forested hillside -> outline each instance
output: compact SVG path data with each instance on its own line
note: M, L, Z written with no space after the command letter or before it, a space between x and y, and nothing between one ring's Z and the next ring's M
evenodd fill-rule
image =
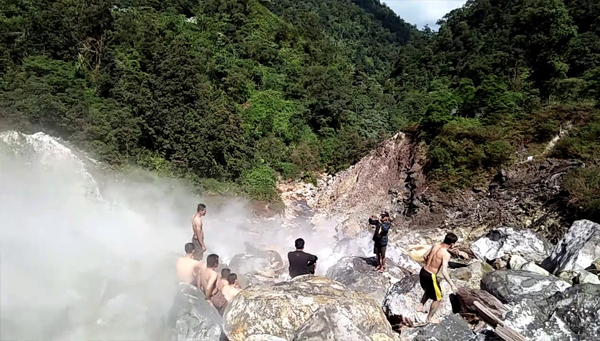
M241 190L257 199L273 199L276 176L310 179L317 170L338 171L356 162L381 140L403 128L428 143L430 179L447 191L474 185L499 168L541 153L546 143L562 129L570 132L557 144L552 156L584 160L587 167L569 177L574 200L588 214L600 207L600 172L596 166L600 155L600 115L596 106L600 95L600 4L593 0L469 0L465 6L446 15L438 31L418 31L377 0L204 0L0 0L0 71L0 117L3 128L44 131L65 138L118 168L134 163L164 175L186 176L207 190Z
M403 127L405 119L385 82L391 71L394 58L413 28L396 17L390 30L351 1L261 2L253 0L163 1L142 0L34 1L2 0L2 78L0 102L4 124L23 129L41 129L62 137L98 154L100 158L116 165L135 163L164 173L190 176L207 186L215 183L206 179L242 184L254 197L267 199L275 195L274 184L276 172L285 177L294 177L323 169L339 170L355 162L385 136Z

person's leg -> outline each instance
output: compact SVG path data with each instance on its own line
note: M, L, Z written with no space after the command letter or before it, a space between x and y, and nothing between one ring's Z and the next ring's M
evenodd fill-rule
M434 316L441 302L442 301L439 300L432 302L429 313L427 317L427 322L429 323L433 323L435 324L440 322L440 321L434 318Z
M381 265L379 270L382 274L386 268L385 263L385 259L386 246L384 246L380 248L381 256L380 254L381 260Z
M380 251L378 246L377 243L375 243L374 248L374 252L376 256L376 267L374 269L375 271L379 270L380 266L381 266L380 259Z
M416 311L418 312L425 313L426 311L424 308L424 306L428 300L427 294L425 292L424 294L422 297L422 298L417 306Z

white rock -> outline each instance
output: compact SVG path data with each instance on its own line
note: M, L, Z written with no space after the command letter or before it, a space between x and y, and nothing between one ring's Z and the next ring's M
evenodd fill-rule
M518 255L512 255L509 262L510 269L517 270L521 270L522 268L527 262L524 258Z
M520 270L524 270L534 272L542 275L549 276L550 274L549 272L532 262L528 262L522 266Z
M578 278L579 284L584 284L588 283L593 284L599 284L600 286L600 280L597 275L595 275L587 271L583 270L582 270L578 272Z
M540 262L546 258L549 254L549 244L543 240L530 230L518 230L508 227L502 227L494 230L499 232L503 235L499 240L495 241L490 239L486 236L476 241L471 245L471 249L477 258L483 261L491 261L509 255L521 255L526 261Z
M565 235L554 248L550 256L543 261L542 267L554 274L559 273L565 270L576 270L583 269L591 265L596 258L594 255L599 247L600 237L597 236L600 232L600 225L588 220L579 220L574 222Z

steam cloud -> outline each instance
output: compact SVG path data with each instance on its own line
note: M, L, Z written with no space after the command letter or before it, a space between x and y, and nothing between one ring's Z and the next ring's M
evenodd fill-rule
M244 243L277 250L283 255L293 247L294 238L303 237L307 242L307 251L315 253L325 260L332 251L334 241L332 230L325 228L315 232L306 228L282 229L280 224L264 222L250 225L251 214L242 200L219 201L195 197L185 185L177 181L157 178L141 171L134 174L116 174L98 170L89 159L77 156L56 140L44 134L24 135L12 132L0 133L0 339L74 339L136 340L159 339L177 287L173 263L183 252L183 246L191 238L191 219L197 202L206 202L209 211L205 219L205 231L208 253L217 253L225 263L234 255L245 251ZM323 274L327 266L319 266L318 272Z

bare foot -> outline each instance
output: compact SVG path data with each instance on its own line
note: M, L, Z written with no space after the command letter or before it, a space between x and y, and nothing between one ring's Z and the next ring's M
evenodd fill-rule
M428 323L435 324L439 324L440 322L441 321L435 318L433 318L429 320Z
M385 267L380 267L378 271L381 273L383 273L385 271Z
M379 266L376 267L372 270L376 271L379 271L381 268L380 264Z
M416 309L417 312L421 313L425 313L427 312L424 307L425 306L419 305Z

